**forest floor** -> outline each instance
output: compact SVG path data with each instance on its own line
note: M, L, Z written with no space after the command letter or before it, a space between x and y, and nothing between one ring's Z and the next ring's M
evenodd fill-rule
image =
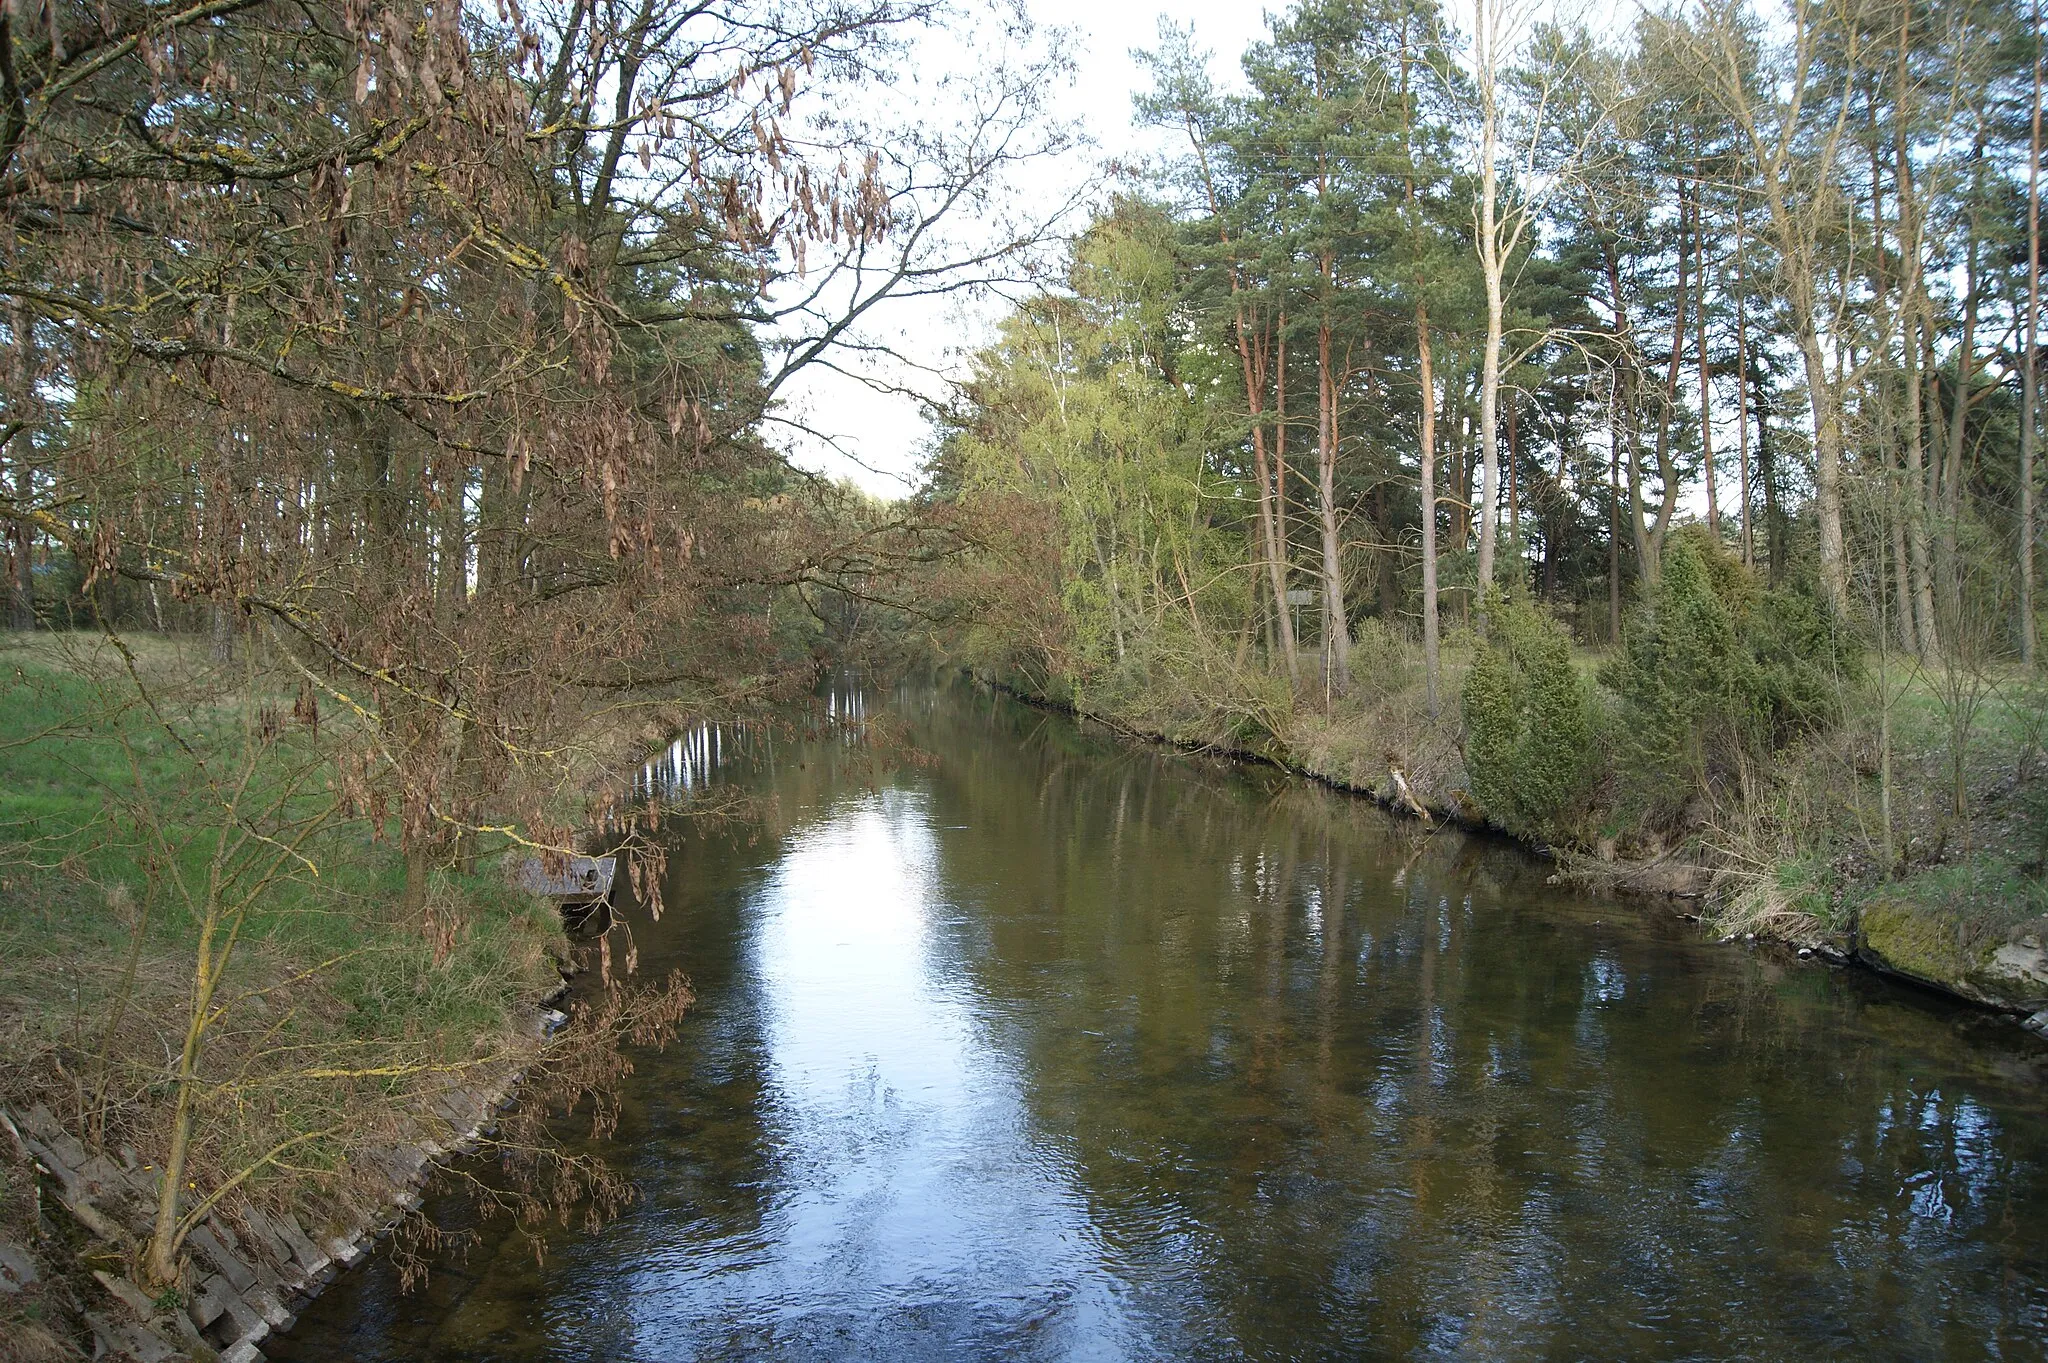
M331 785L307 756L295 770L288 745L252 746L250 733L281 724L291 690L219 671L202 640L131 639L132 663L91 635L34 634L0 642L0 1109L20 1115L41 1109L89 1151L135 1171L166 1146L178 1054L191 1016L200 925L210 875L227 865L227 896L253 890L208 1036L205 1097L188 1175L195 1193L225 1181L280 1141L329 1129L241 1184L250 1204L296 1213L309 1224L346 1216L371 1190L355 1187L350 1157L410 1130L408 1114L531 1050L536 1003L561 985L562 931L555 911L490 873L444 880L435 890L436 935L399 913L403 868L393 840L372 838L368 822L336 815ZM26 1290L0 1290L0 1334L21 1357L81 1357L80 1311L104 1296L51 1219L64 1220L38 1188L36 1171L0 1142L0 1289L20 1286L7 1255L47 1254ZM265 860L246 843L231 861L216 855L265 803L307 834L292 856ZM240 818L208 792L242 789Z

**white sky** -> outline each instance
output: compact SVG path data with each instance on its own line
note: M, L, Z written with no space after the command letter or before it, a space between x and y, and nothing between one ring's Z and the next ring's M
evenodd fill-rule
M1238 56L1265 31L1267 6L1242 0L1186 0L1170 5L1122 0L1027 0L1027 8L1040 28L1072 29L1074 41L1064 44L1076 63L1076 80L1059 101L1061 113L1082 123L1096 144L1086 156L1040 167L1042 182L1025 188L1050 200L1065 196L1106 160L1139 158L1160 149L1160 140L1133 127L1132 100L1150 81L1130 51L1155 47L1160 16L1194 26L1197 46L1213 52L1211 71L1221 88L1240 88ZM832 439L840 449L807 438L782 436L801 464L832 476L850 478L878 496L901 496L912 487L929 432L918 402L907 396L882 394L848 377L813 367L784 391L793 416ZM958 375L963 355L988 339L999 308L991 304L976 308L911 302L878 311L868 331L923 365ZM940 397L941 380L898 373L893 376Z

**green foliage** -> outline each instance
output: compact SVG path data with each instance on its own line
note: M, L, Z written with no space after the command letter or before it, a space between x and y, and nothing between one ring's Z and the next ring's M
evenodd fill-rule
M1489 639L1478 650L1463 691L1467 767L1473 795L1494 819L1517 834L1556 833L1559 819L1581 800L1588 787L1595 713L1589 688L1572 663L1569 640L1560 625L1536 607L1523 601L1496 602L1491 611Z
M130 645L189 746L172 742L144 705L121 698L121 672L113 654L93 636L15 636L0 653L0 830L8 844L0 859L1 991L33 1032L118 989L125 957L139 946L146 976L169 975L163 1006L181 1007L198 929L192 909L172 887L204 884L221 835L205 818L205 785L194 764L229 765L244 732L245 711L204 666L204 645L136 638ZM335 820L302 846L320 873L281 876L247 912L240 935L245 984L309 971L301 1007L279 1028L295 1045L342 1047L391 1042L444 1058L472 1054L481 1040L511 1032L523 1006L555 980L545 949L560 936L551 908L512 888L497 870L436 877L432 907L453 936L442 950L398 911L404 876L398 847L358 820ZM139 786L174 833L168 855L137 838L120 809ZM290 745L281 737L248 783L256 791L289 779ZM326 796L315 790L304 801L303 817L319 818ZM228 875L245 874L246 856L226 862ZM82 972L95 992L85 994L66 971Z
M1601 680L1620 697L1624 784L1633 801L1651 810L1681 805L1708 783L1719 763L1751 746L1761 731L1760 683L1755 664L1740 642L1729 606L1715 590L1708 559L1688 538L1674 538L1665 556L1662 576L1626 625L1622 651L1603 669Z
M1174 318L1183 275L1171 220L1155 204L1120 198L1075 242L1068 289L1031 298L1005 321L997 342L977 355L969 395L976 418L949 435L933 474L960 514L978 523L1033 521L1032 541L1007 544L1008 569L984 596L1003 605L977 614L969 631L967 662L990 673L1018 675L1041 693L1065 692L1092 706L1105 696L1152 697L1168 677L1229 675L1238 626L1252 608L1232 479L1216 457L1226 419L1211 389L1184 374L1183 334ZM1028 599L1042 593L1059 619ZM985 547L1002 536L977 533Z
M1621 700L1620 733L1625 799L1641 813L1675 815L1694 794L1713 788L1741 766L1797 735L1836 721L1844 684L1859 674L1860 656L1818 602L1802 592L1762 589L1747 570L1702 536L1674 535L1664 559L1662 578L1646 595L1625 629L1622 651L1602 670L1601 679Z
M1380 619L1368 618L1357 622L1354 628L1350 663L1354 695L1363 700L1382 699L1400 694L1415 684L1419 673L1416 648Z
M1774 746L1840 721L1843 691L1863 679L1863 652L1853 635L1839 627L1820 602L1808 594L1774 588L1759 595L1742 625L1741 635L1756 667L1760 699Z

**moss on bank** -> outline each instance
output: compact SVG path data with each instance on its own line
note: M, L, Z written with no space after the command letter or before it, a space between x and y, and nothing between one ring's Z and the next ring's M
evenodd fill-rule
M2032 1011L2048 1007L2048 896L2038 880L1990 856L1932 870L1874 889L1856 910L1856 930L1861 949L1878 965L1996 1007Z

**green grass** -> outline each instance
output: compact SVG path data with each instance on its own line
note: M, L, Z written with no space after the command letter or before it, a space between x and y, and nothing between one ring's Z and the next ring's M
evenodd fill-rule
M291 722L292 693L282 679L213 667L202 645L141 636L129 641L151 708L116 650L90 636L37 634L0 643L0 1049L0 1103L44 1102L82 1134L148 1151L163 1135L174 1053L184 1033L209 868L229 828L223 799L244 762L254 761L240 806L247 821L273 837L310 827L296 859L254 841L227 863L231 886L254 886L225 990L235 1005L212 1033L205 1071L212 1090L200 1174L228 1169L285 1133L345 1122L348 1132L265 1179L283 1186L342 1167L352 1145L389 1128L456 1065L513 1053L523 1042L529 1006L557 982L552 955L562 938L552 909L504 883L488 860L477 876L438 875L429 902L439 934L401 912L404 867L391 830L336 811L332 760L350 736L330 722L318 731ZM387 1074L315 1079L307 1069L391 1070Z
M1866 898L1906 899L1930 909L1968 913L1997 926L2008 927L2048 912L2048 887L2040 879L2001 859L1985 857L1927 869L1903 878L1869 894Z

